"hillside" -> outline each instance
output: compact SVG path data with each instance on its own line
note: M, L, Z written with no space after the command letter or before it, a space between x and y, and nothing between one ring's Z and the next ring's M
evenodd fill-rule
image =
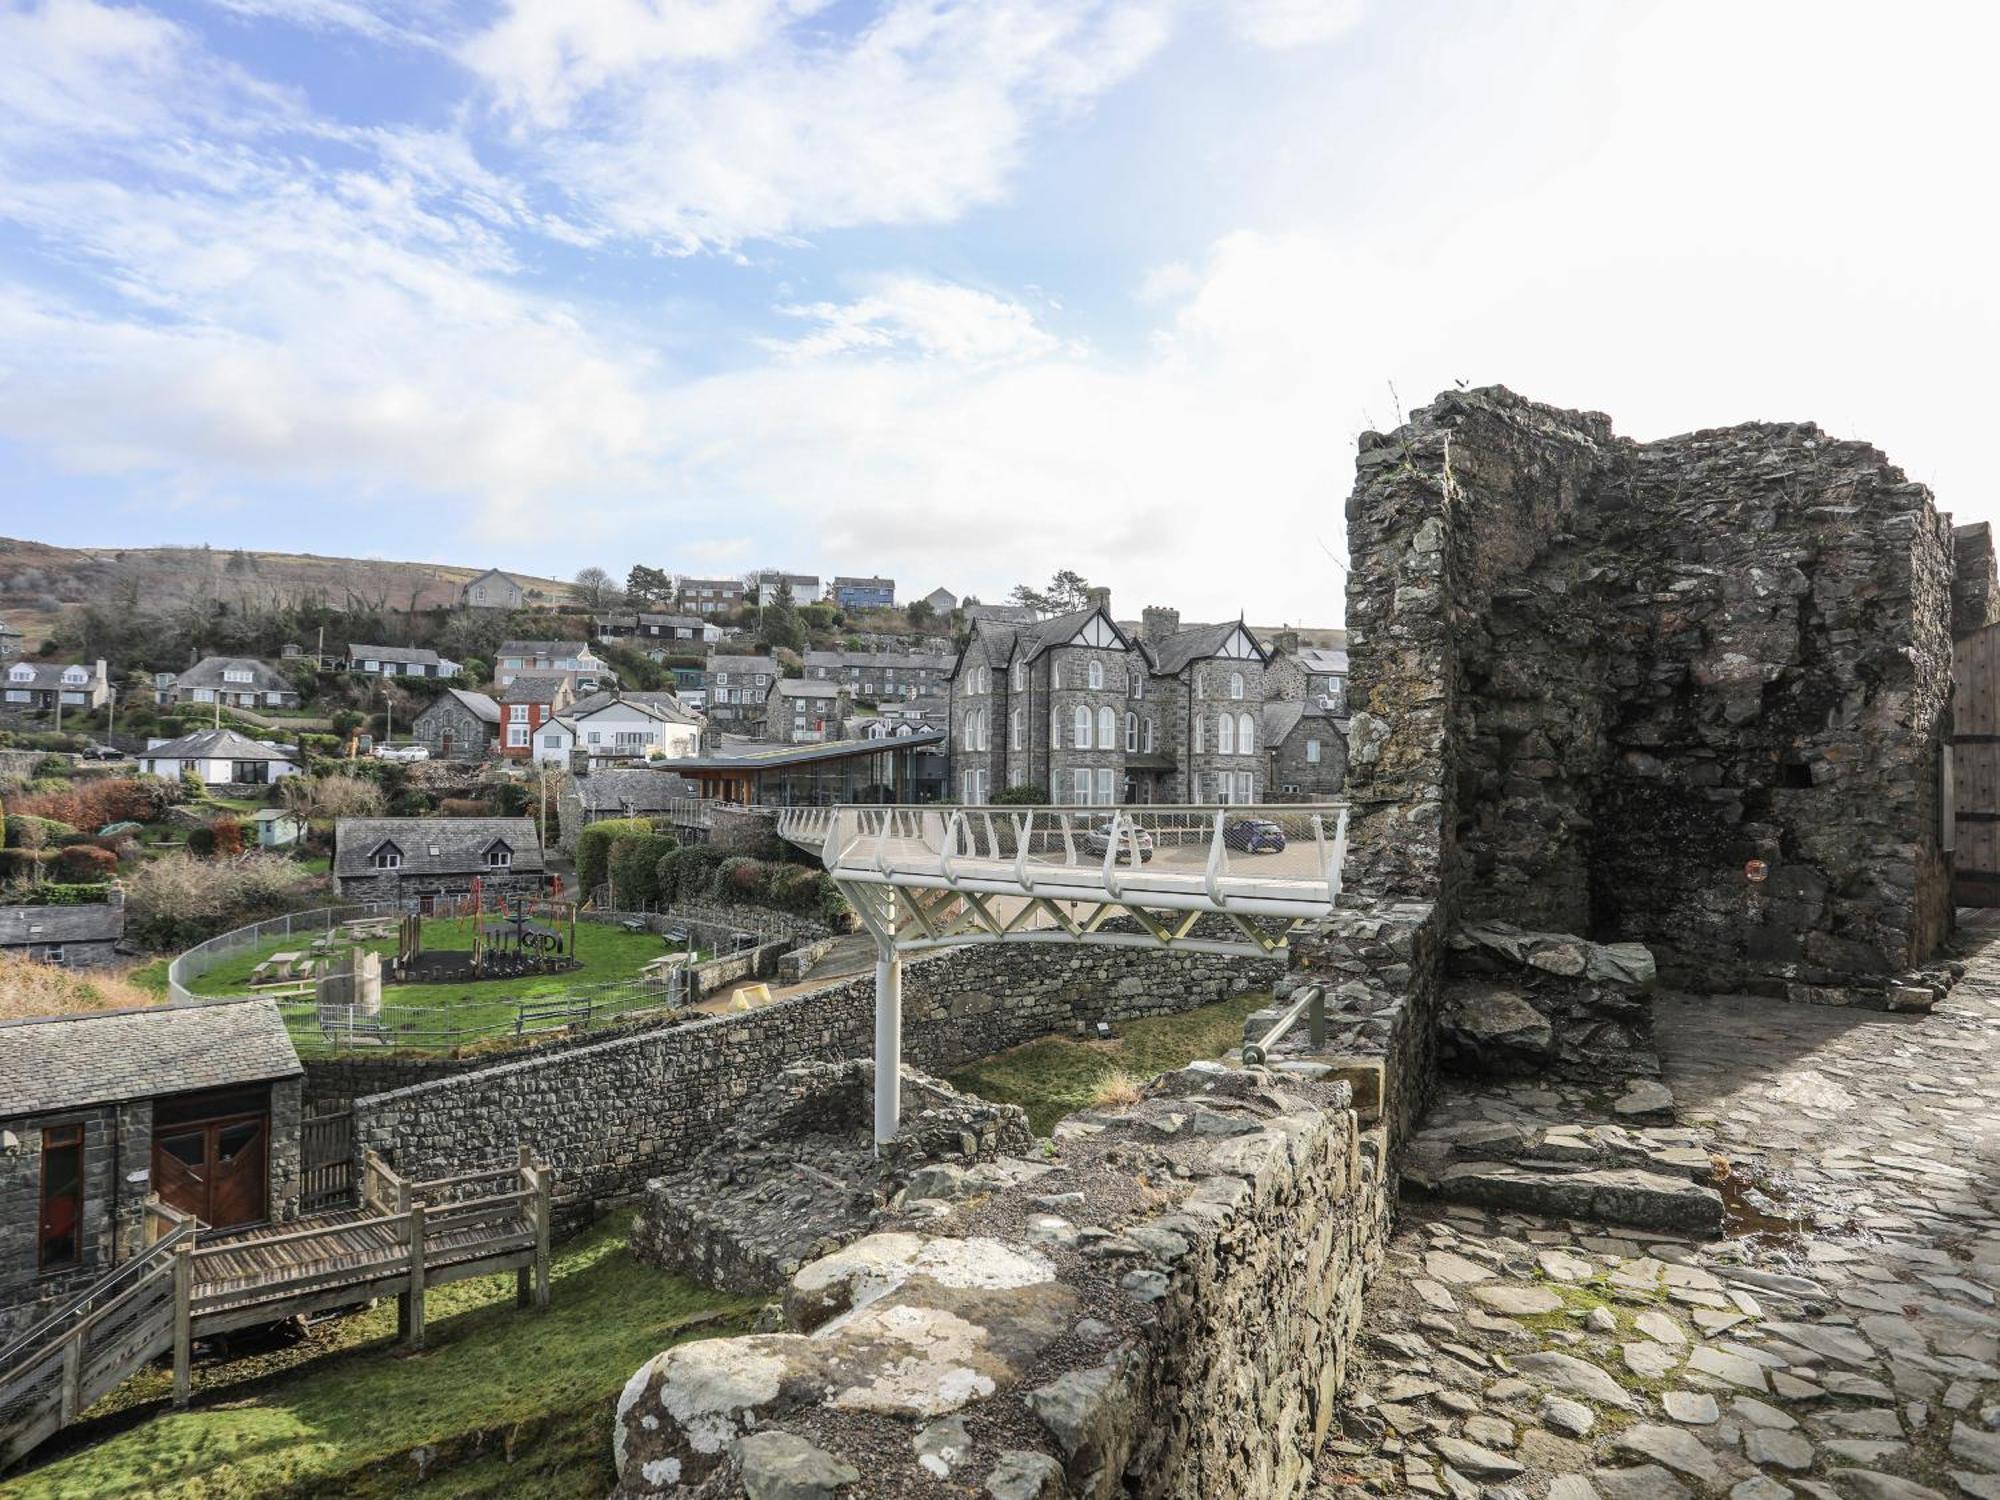
M93 549L67 548L30 540L0 538L0 618L26 635L31 650L52 630L64 606L123 595L169 605L204 599L273 605L320 598L335 606L350 598L381 608L407 611L454 604L462 585L486 566L200 547ZM525 587L544 591L551 603L568 597L567 583L509 570Z

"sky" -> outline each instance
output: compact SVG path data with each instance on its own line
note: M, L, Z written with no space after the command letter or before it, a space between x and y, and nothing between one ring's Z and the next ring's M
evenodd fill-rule
M907 599L940 587L990 600L1067 567L1111 588L1117 614L1173 603L1189 618L1337 624L1355 440L1457 384L1504 384L1537 399L1605 412L1637 439L1750 420L1807 421L1878 445L1962 522L1994 516L1986 420L2000 313L1992 266L2000 9L1976 5L1505 0L399 0L0 0L0 533L78 546L194 543L429 560L567 576L581 568L891 574Z

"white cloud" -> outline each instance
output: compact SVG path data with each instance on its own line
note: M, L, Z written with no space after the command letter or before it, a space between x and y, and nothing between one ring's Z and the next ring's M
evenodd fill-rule
M1274 49L1324 45L1345 35L1359 23L1366 8L1364 0L1222 0L1224 12L1241 35L1258 45Z
M796 340L768 341L773 350L795 357L809 358L866 351L902 351L971 365L1032 358L1052 354L1063 348L1062 341L1041 327L1029 307L985 291L909 275L880 278L867 294L849 302L781 306L779 312L819 324L814 331Z
M855 225L941 222L1000 196L1031 132L1080 110L1142 65L1166 38L1166 0L981 0L976 5L894 0L852 37L814 30L794 7L746 0L699 5L637 0L517 0L507 17L461 54L516 115L519 137L546 179L574 195L582 213L611 231L690 252Z

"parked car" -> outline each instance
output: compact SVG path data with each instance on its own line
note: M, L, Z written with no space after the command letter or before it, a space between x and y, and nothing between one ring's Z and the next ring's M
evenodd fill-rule
M375 758L396 762L417 762L429 760L430 755L428 748L422 745L397 745L383 744L375 747L374 752Z
M124 758L124 753L109 745L98 743L94 743L87 746L81 753L83 758L94 760L115 760Z
M1283 852L1287 847L1287 837L1282 828L1274 822L1261 819L1240 819L1226 825L1223 834L1225 847L1251 853L1270 852Z
M1132 863L1132 849L1136 845L1140 863L1149 862L1154 856L1154 841L1150 832L1125 826L1119 829L1117 837L1119 861ZM1082 851L1087 855L1102 859L1110 846L1113 824L1108 820L1085 832L1081 840Z

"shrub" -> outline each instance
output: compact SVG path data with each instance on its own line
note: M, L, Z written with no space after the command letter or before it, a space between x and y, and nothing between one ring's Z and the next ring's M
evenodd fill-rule
M644 819L613 819L600 821L584 826L578 837L576 856L576 874L581 895L587 899L608 877L611 846L619 837L650 834L650 826Z
M25 813L8 814L5 819L5 843L10 848L33 850L51 846L59 839L77 831L71 824Z
M714 877L722 862L722 855L705 845L689 845L667 854L659 863L657 871L659 899L664 903L702 901L712 898Z
M678 841L673 837L655 832L620 836L612 842L608 863L609 874L617 905L627 909L639 909L663 899L658 872L662 859L678 847Z
M211 857L215 853L217 840L214 823L193 827L187 832L186 843L189 852L204 858Z
M438 812L444 817L480 817L492 815L493 809L489 803L479 798L459 798L447 797L439 800Z
M94 845L80 844L62 849L53 864L64 880L77 883L101 881L116 873L117 856L110 851Z
M127 933L136 940L158 950L184 948L224 930L305 906L316 885L314 876L285 856L255 852L225 865L209 864L178 850L147 863L134 872L127 886Z
M380 786L358 776L329 772L316 775L297 775L284 778L280 784L280 799L286 808L310 820L329 820L344 817L379 816L387 802Z
M37 877L46 859L52 857L44 850L32 848L11 847L0 850L0 881L30 880Z
M17 954L0 956L0 1022L54 1014L69 1014L98 1009L148 1007L160 1004L160 997L139 987L124 976L100 970L82 973L36 962Z
M214 819L210 825L213 836L214 851L217 856L232 857L241 854L244 848L241 822L234 815L225 814Z
M1047 805L1051 800L1047 788L1037 785L1023 785L1007 788L989 798L990 805L1027 805L1034 806Z

